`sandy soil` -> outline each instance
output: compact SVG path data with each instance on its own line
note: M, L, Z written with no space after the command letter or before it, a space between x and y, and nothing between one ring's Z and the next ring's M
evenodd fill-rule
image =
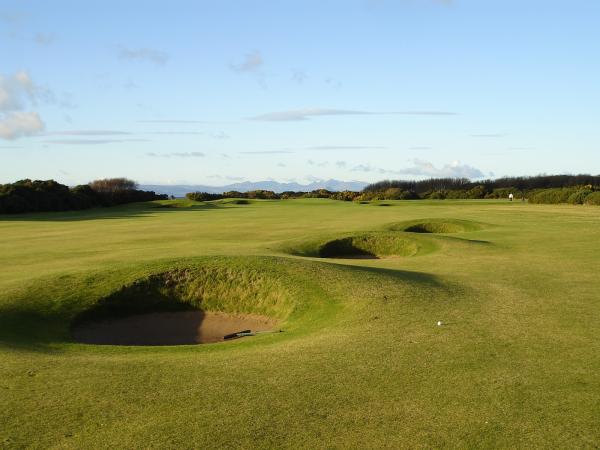
M181 312L168 312L152 313L83 324L73 330L73 336L75 340L82 343L112 345L175 345L209 343L222 342L225 335L245 330L258 331L276 330L277 321L268 317L248 314L238 315L197 311L183 311Z

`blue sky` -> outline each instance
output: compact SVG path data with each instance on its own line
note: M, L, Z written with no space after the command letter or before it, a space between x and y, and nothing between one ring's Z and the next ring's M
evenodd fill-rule
M600 1L475 0L164 1L55 1L1 0L0 5L0 183L24 178L49 179L75 184L103 177L126 176L143 183L221 185L243 180L309 181L330 178L367 181L438 176L465 176L473 178L546 173L600 173L600 26Z

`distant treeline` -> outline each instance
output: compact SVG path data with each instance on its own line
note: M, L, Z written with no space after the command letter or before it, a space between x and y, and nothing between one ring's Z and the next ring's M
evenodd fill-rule
M158 195L151 191L138 190L135 182L124 178L97 180L85 185L80 185L70 188L53 180L39 180L33 181L29 179L21 180L14 183L0 185L0 213L18 213L78 210L101 206L111 206L134 202L139 202L162 199L167 199L168 195Z
M291 191L280 193L264 190L258 190L245 192L231 191L220 194L197 192L185 194L189 200L206 201L228 198L270 199L309 198L326 198L347 201L446 199L496 199L507 198L512 193L515 199L528 200L532 203L551 203L596 204L600 203L600 176L582 175L541 175L532 177L508 177L474 182L464 178L435 178L417 181L405 180L387 180L369 185L362 192L350 191L333 192L323 189L306 192L297 192Z
M599 187L600 183L600 176L584 175L541 175L529 177L505 177L492 180L474 181L464 178L435 178L417 181L411 180L386 180L374 183L364 188L363 192L382 192L389 188L396 188L421 194L433 191L451 191L455 190L466 191L482 186L487 192L491 192L495 189L509 188L515 191L528 191L540 189L572 187L589 185Z
M483 199L506 198L512 193L516 198L527 199L532 203L580 203L596 204L598 196L597 191L600 191L600 176L584 175L542 175L530 177L506 177L493 180L473 181L463 178L440 178L415 181L405 180L387 180L368 185L356 199L361 200L429 199Z
M209 201L230 198L257 199L275 200L282 199L305 198L326 198L338 200L345 200L350 201L360 195L360 192L350 191L345 191L335 192L324 189L319 189L308 192L296 191L287 191L280 193L268 190L256 190L244 192L236 191L229 191L218 194L203 192L192 192L186 194L186 198L190 200L201 201Z

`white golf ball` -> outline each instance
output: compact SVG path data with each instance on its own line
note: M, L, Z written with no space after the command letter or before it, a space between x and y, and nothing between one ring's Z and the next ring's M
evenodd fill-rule
M438 321L437 324L439 326L441 326L442 325L442 321Z

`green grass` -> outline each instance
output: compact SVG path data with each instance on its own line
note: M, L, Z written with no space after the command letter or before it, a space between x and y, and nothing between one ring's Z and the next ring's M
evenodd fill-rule
M595 448L600 440L600 277L600 208L590 206L510 204L503 201L388 201L388 207L314 199L236 203L161 202L87 211L0 217L0 448L348 448L473 448ZM168 347L114 347L76 344L70 339L70 324L83 314L105 314L102 305L140 304L142 309L158 307L145 301L146 296L213 310L259 312L280 318L286 331L223 344ZM369 251L382 255L404 239L429 250L415 255L368 259L320 258L319 249L328 242L352 237L369 244ZM401 225L431 223L476 224L448 234L409 233Z
M434 219L422 219L396 223L388 225L387 229L394 231L404 231L414 233L433 233L437 234L460 233L480 230L485 227L485 225L472 221L447 218L438 218Z

